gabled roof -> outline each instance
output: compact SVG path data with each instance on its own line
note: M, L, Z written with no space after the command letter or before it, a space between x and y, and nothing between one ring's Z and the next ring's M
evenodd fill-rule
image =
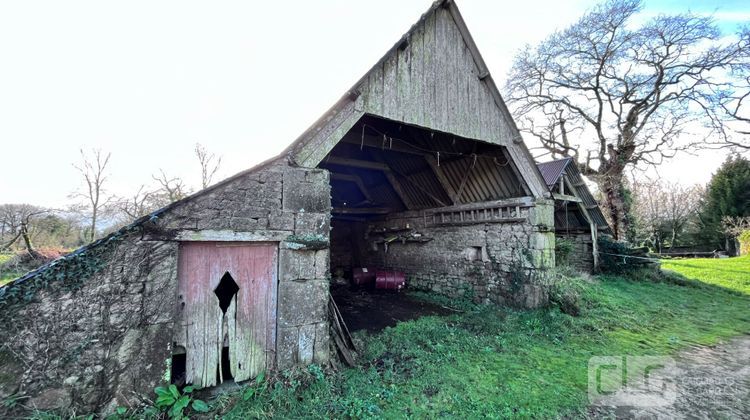
M536 164L546 184L550 189L559 182L566 168L572 160L572 158L567 158L540 163Z
M609 226L598 204L586 184L573 158L568 157L561 159L536 164L550 191L553 191L563 177L567 176L568 183L570 187L575 189L575 195L581 199L583 205L587 210L596 225L603 229L609 230Z
M533 194L538 197L549 196L547 189L512 117L454 1L450 0L437 0L367 73L363 76L319 119L295 140L284 152L292 163L306 167L316 167L363 115L369 114L462 137L506 146ZM442 100L441 106L446 103L442 86L447 86L457 91L472 90L472 99L489 97L493 110L485 109L474 110L476 114L484 113L481 118L453 120L454 126L448 129L433 121L454 113L453 109L432 109L438 101ZM410 90L420 83L400 83L402 76L409 81L409 73L422 64L427 69L428 63L433 65L420 81L431 80L433 93L421 96L408 96ZM391 92L406 89L407 95L396 99L396 106L384 99L385 104L372 105L374 95L386 96L390 87ZM457 62L441 67L434 67L436 57L453 54ZM492 129L502 131L502 143L497 132L493 139L473 134ZM423 106L415 115L404 115L403 104L416 107ZM444 51L436 45L460 45L460 51ZM451 103L451 107L466 109L470 107L468 103L458 104ZM460 67L470 62L473 68ZM451 79L458 74L462 80Z

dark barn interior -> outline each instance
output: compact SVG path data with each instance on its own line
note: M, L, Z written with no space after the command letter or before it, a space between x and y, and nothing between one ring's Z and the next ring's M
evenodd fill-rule
M414 249L414 258L419 258L419 245L433 240L428 227L432 211L468 204L530 195L504 147L425 129L372 116L364 116L318 165L330 171L332 208L330 265L334 292L345 316L360 311L364 301L372 307L382 308L384 317L396 321L410 318L408 308L413 307L415 315L444 312L444 308L427 306L403 296L393 297L394 291L374 291L372 285L357 288L356 292L350 292L354 269L360 267L396 269L389 261L389 247L410 246ZM419 227L404 222L404 218L417 217L423 221ZM365 323L362 328L372 329L373 325Z

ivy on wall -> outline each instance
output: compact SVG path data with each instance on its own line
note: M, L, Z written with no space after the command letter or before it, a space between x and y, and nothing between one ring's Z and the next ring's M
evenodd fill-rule
M107 257L118 243L125 237L142 229L139 223L133 223L107 236L43 266L0 288L0 306L5 306L32 301L37 291L47 288L52 284L60 284L65 291L76 291L83 285L84 281L101 270L106 265Z

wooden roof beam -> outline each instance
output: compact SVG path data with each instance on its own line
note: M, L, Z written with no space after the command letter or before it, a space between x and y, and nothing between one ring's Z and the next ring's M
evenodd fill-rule
M368 207L358 208L341 207L337 208L332 208L332 214L353 215L378 214L387 214L393 211L389 208L383 207Z
M400 183L392 173L389 171L384 173L389 183L396 193L406 208L406 209L410 210L414 208L414 204L410 201L408 196L403 189Z
M404 146L400 140L392 141L386 141L384 145L382 136L376 136L365 134L363 138L359 133L351 132L341 140L342 142L370 148L377 148L377 149L394 151L402 153L417 155L422 156L424 152L408 146Z
M445 190L451 201L452 205L458 203L458 194L452 186L443 171L439 166L437 162L436 158L428 154L424 156L424 157L436 177L441 185Z
M554 199L560 201L566 201L578 203L581 203L582 201L581 199L573 195L571 195L554 193L552 194Z
M348 174L344 174L333 172L331 172L331 179L340 181L351 182L355 184L366 199L371 202L373 201L372 198L362 180L359 176Z
M365 160L346 158L334 156L329 156L321 163L329 164L345 166L363 169L376 170L385 172L389 172L391 170L387 164Z

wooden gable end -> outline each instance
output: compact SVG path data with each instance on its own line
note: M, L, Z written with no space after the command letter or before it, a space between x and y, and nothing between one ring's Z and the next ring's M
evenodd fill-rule
M355 104L355 109L394 120L456 135L467 138L505 145L512 141L514 130L497 105L486 80L488 73L480 69L449 9L440 7L418 24L387 57L370 71L359 87L361 93Z
M300 166L315 167L364 115L375 115L386 119L471 139L505 146L535 197L549 197L549 192L504 103L471 37L455 4L451 1L440 1L435 3L397 44L325 115L295 142L291 149L292 160Z

